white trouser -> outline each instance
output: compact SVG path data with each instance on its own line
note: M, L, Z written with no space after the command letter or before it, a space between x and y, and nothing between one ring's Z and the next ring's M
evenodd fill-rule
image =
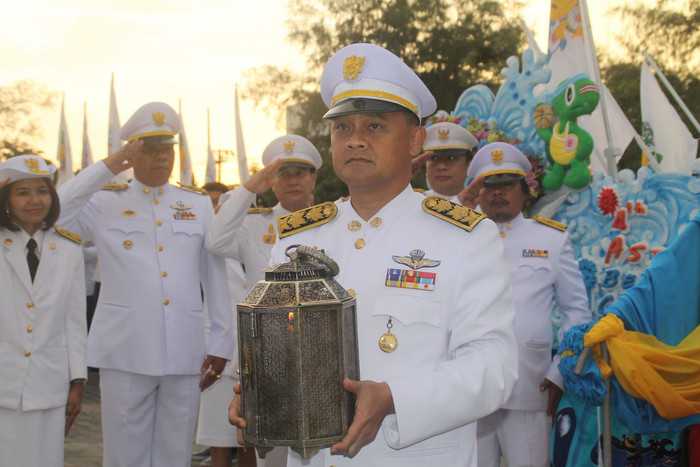
M195 375L174 376L150 376L114 370L100 369L100 377L103 443L103 467L190 467L193 441L200 392L198 387L199 377Z
M17 409L10 409L0 408L0 467L63 467L64 459L65 405L57 408L29 411L24 412Z
M545 411L530 411L501 409L477 421L478 442L477 453L479 467L499 467L501 463L501 455L506 459L508 467L548 467L548 432L550 427L548 418Z
M233 390L235 382L234 378L224 374L222 378L201 394L199 410L199 418L197 426L196 443L203 446L216 447L233 447L238 446L237 439L237 429L228 422L228 407L234 396Z

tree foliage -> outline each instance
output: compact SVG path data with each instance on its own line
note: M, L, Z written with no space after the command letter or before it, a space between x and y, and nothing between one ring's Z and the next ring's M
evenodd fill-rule
M319 174L316 193L318 201L333 200L347 193L347 189L333 174L329 153L327 130L322 118L326 108L319 95L319 80L324 64L334 52L351 43L368 42L383 46L395 53L417 72L436 97L439 108L452 108L462 91L472 85L482 83L496 89L501 80L499 73L508 57L518 53L524 38L522 31L511 11L506 11L501 2L492 0L474 0L467 2L460 0L289 0L289 40L298 47L307 64L302 74L269 65L249 71L243 95L254 100L259 105L274 112L284 108L294 118L288 118L288 130L309 138L323 155L324 165Z
M643 62L645 52L652 56L683 100L697 118L700 114L700 31L700 0L688 0L678 9L678 3L665 0L656 0L655 4L618 7L612 10L623 24L623 33L617 38L625 50L624 58L616 60L608 58L604 60L603 74L604 80L637 131L642 127L640 96L640 67ZM641 154L636 144L631 144L620 163L623 168L638 168ZM696 137L699 136L673 99L668 97Z
M41 111L53 108L55 95L44 86L35 82L23 80L15 82L5 86L0 86L0 158L6 158L16 155L30 152L39 153L35 146L41 136L40 115Z

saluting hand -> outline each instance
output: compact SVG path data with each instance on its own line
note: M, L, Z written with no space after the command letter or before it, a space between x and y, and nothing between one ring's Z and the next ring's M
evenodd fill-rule
M271 188L278 171L281 166L284 162L281 158L274 161L274 162L255 173L243 186L249 191L258 194L262 194Z
M71 428L81 411L81 407L84 391L84 386L83 382L71 382L70 385L66 407L65 432L64 436L67 436Z
M144 144L142 140L136 140L128 143L115 153L107 157L104 161L108 168L116 175L132 167L134 159L141 156L143 152L143 146Z
M478 200L479 194L483 186L483 178L478 178L471 183L463 190L458 194L458 198L461 204L472 209L476 208L478 204Z
M356 395L355 413L353 422L342 440L331 447L331 453L343 455L352 458L365 446L374 440L385 417L395 412L392 394L388 384L371 381L357 381L346 378L342 381L344 389Z
M412 177L415 176L418 171L425 167L427 160L433 155L433 151L426 151L412 159Z

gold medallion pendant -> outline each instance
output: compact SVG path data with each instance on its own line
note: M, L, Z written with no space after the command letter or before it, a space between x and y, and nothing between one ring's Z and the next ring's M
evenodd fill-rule
M398 345L398 340L396 336L390 332L393 326L393 322L392 317L389 317L386 325L387 331L379 338L378 345L381 350L386 353L392 353L397 349Z
M388 331L379 338L378 345L381 350L386 353L391 353L395 351L398 346L398 341L395 335Z

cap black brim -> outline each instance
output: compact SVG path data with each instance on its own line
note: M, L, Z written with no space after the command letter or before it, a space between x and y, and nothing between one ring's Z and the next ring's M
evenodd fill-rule
M432 152L434 157L448 157L452 156L457 157L463 156L467 157L472 155L472 150L459 148L454 148L452 149L441 149L435 150L425 149L428 151Z
M344 100L338 103L329 109L323 117L325 119L330 119L352 114L363 113L379 113L406 112L415 116L411 110L398 104L391 102L381 100L364 98L353 98Z
M177 140L175 136L167 135L161 135L157 136L147 136L140 139L147 145L172 145L177 144Z
M519 182L521 180L525 178L521 175L517 174L499 174L486 177L483 182L483 186L490 187L508 185Z

